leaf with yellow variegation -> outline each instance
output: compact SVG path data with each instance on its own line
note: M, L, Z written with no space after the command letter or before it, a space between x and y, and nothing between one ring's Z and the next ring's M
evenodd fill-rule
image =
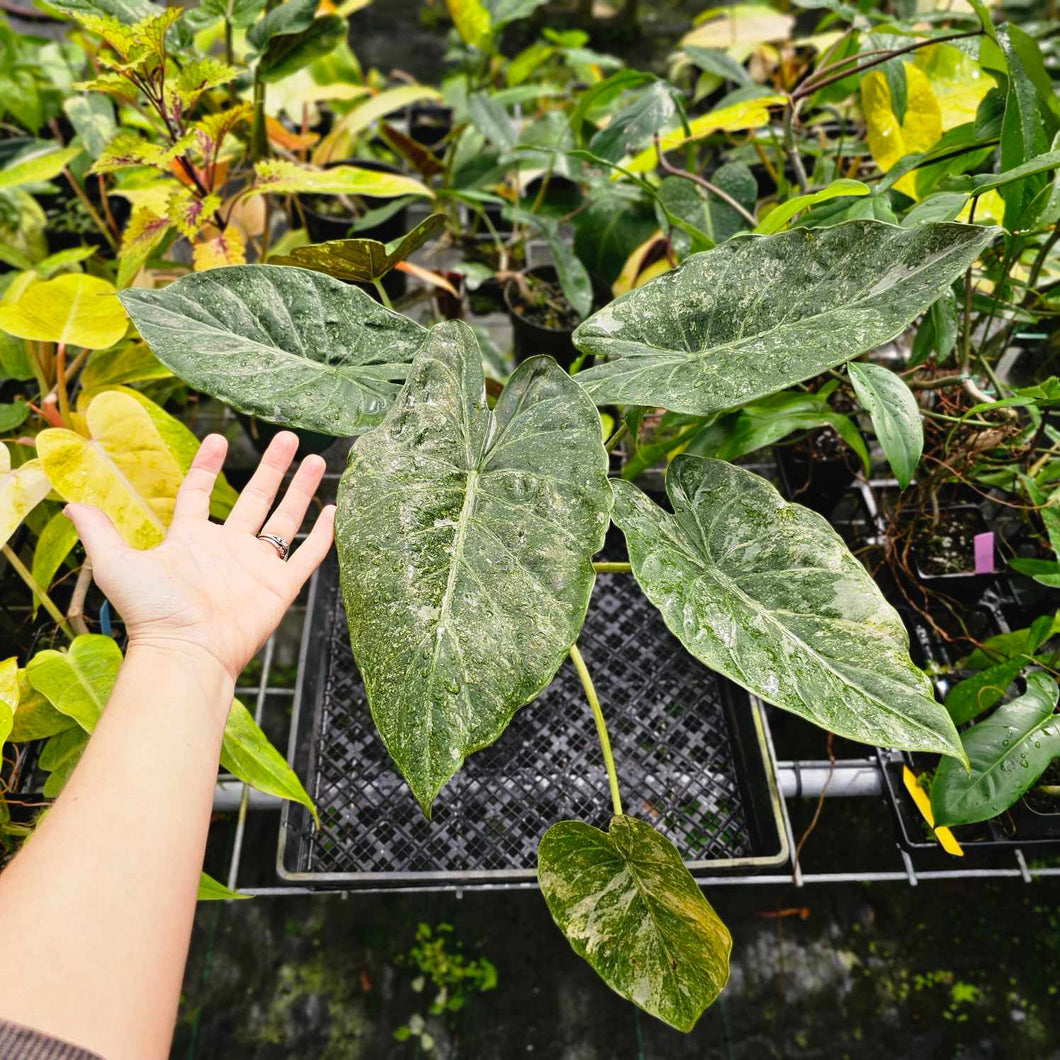
M0 306L0 330L24 339L61 343L93 349L107 348L120 340L127 330L128 318L116 295L116 288L110 282L82 273L71 273L28 286L16 301Z
M906 63L907 103L905 117L900 123L893 109L890 90L885 75L877 70L868 71L861 81L861 103L867 127L867 139L872 156L882 171L886 172L905 155L928 150L942 135L942 118L940 106L927 75L917 66ZM895 188L916 200L915 177L911 172L895 183Z
M141 207L134 210L122 236L121 246L118 253L119 263L117 282L120 289L132 283L152 253L164 238L171 226L170 218L164 216L160 216L148 207Z
M447 8L461 38L465 44L482 49L489 43L491 35L491 21L489 11L480 0L446 0Z
M195 127L207 143L201 143L204 155L216 154L216 150L237 125L252 118L253 114L253 106L249 103L240 103L225 110L204 116L195 123Z
M198 242L193 249L194 271L200 272L220 266L245 264L245 238L238 228L229 224L222 232Z
M126 130L117 134L93 165L90 172L96 174L107 173L130 167L149 166L168 172L172 161L185 152L194 144L196 133L192 130L170 145L153 142L141 137L138 133Z
M150 548L160 543L172 516L177 492L184 473L144 407L130 395L108 390L92 400L84 417L90 438L62 428L47 428L37 436L37 450L52 486L68 501L95 505L104 510L127 543L136 548Z
M727 7L713 7L697 18L698 25L680 40L679 47L691 46L725 50L740 62L759 45L787 39L795 25L795 20L791 15L783 14L766 5L750 4L738 4Z
M126 386L106 385L92 391L82 391L78 397L78 410L86 409L92 400L103 392L115 392L127 395L137 401L145 410L183 472L187 473L201 443L194 433L180 420L170 414L141 392ZM211 495L210 512L215 518L222 519L226 518L238 497L238 492L230 485L223 472L218 475Z
M249 194L284 194L297 193L365 195L376 198L391 198L409 195L432 197L432 193L426 185L410 177L342 165L325 170L309 168L287 160L266 160L256 166L256 182Z
M928 78L934 95L938 102L943 133L961 124L975 121L979 104L995 83L973 58L953 46L942 44L925 48L915 53L912 65L922 71Z
M31 459L15 469L11 468L10 451L6 445L0 442L0 545L5 545L27 514L49 494L51 486L39 459Z
M12 730L14 722L14 715L20 699L19 673L17 657L13 656L0 662L0 746L6 741Z
M200 199L190 188L181 187L170 196L167 211L169 220L186 238L193 239L221 206L221 197L214 192Z
M661 149L665 152L674 150L689 142L701 139L715 132L728 132L757 128L767 125L770 119L768 107L782 105L786 100L785 96L777 94L744 101L714 110L691 120L688 135L683 127L670 131L660 138ZM655 145L640 152L624 166L634 172L644 172L653 170L658 162Z

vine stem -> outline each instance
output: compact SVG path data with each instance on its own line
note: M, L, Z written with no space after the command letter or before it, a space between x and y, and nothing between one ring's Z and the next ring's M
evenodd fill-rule
M630 562L593 562L594 573L631 573L632 570Z
M381 302L385 308L392 310L393 308L391 301L380 279L373 279L372 282L378 294Z
M37 581L8 544L4 544L0 551L27 586L40 600L45 609L66 636L71 641L75 638L65 617L45 590Z
M606 724L590 673L576 644L572 644L569 651L570 657L577 671L593 714L608 776L613 807L615 815L622 816L623 812L616 770Z
M658 166L667 174L692 181L727 204L752 226L756 227L758 222L754 215L733 197L719 187L697 174L672 166L665 158L661 149L661 142L657 132L652 139L656 150Z
M610 437L605 444L605 450L610 454L629 432L627 424L623 421Z

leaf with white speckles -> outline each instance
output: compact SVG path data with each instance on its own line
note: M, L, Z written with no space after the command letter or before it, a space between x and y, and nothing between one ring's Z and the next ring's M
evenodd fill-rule
M714 1001L728 980L731 937L668 839L644 822L628 816L614 816L608 834L580 821L562 821L548 829L539 846L538 876L543 895L555 922L572 946L617 993L678 1030L690 1032L703 1011Z
M160 361L191 386L226 401L236 409L281 424L343 437L378 425L406 378L409 363L427 333L421 326L381 306L362 291L320 273L285 266L253 265L217 268L184 277L162 290L129 289L119 295L135 324Z
M898 374L882 366L869 363L849 362L848 373L862 407L869 413L879 441L901 487L908 486L915 472L923 449L924 437L920 410L910 389Z
M768 480L723 461L680 455L669 466L666 485L674 513L665 512L629 482L614 481L614 521L625 533L634 575L671 630L697 659L768 701L843 737L866 743L911 750L933 751L967 760L948 712L934 700L930 681L908 658L908 635L897 613L885 600L873 580L824 518L804 507L784 501Z
M470 753L497 740L518 708L536 697L549 683L582 628L594 579L591 557L602 546L612 500L597 410L579 385L549 357L533 357L522 364L512 376L492 412L487 408L480 351L472 330L459 321L434 326L412 364L408 382L380 427L357 440L339 489L336 537L351 639L375 723L391 755L427 815L433 799Z
M579 373L579 380L598 404L633 404L698 415L732 408L821 373L894 337L933 303L999 233L1001 229L952 223L925 224L910 230L876 221L856 220L830 227L793 230L770 236L738 236L615 300L580 325L573 336L577 349L608 361Z

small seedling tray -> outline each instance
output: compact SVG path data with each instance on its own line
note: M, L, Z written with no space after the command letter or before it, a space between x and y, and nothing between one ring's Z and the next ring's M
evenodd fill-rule
M375 731L349 643L334 559L319 572L312 589L288 756L317 805L322 824L318 831L304 808L289 802L282 813L277 868L281 879L319 888L442 887L502 886L535 880L537 843L549 826L564 818L580 819L606 829L611 812L607 781L591 714L573 665L565 663L546 692L522 709L496 744L472 755L435 802L432 821L426 821ZM780 799L766 742L762 708L749 695L701 666L672 636L631 575L599 575L579 642L607 716L626 812L650 822L675 842L693 873L746 872L783 864L788 856Z

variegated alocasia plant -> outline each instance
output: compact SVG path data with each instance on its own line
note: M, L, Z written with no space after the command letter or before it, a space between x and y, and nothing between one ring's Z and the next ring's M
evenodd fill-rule
M612 516L627 538L633 575L692 655L769 702L852 739L967 759L953 724L910 659L906 631L867 573L821 516L782 499L767 481L721 460L675 458L666 476L673 512L664 511L629 482L609 480L597 404L628 403L702 415L738 407L841 364L899 334L965 271L997 233L994 229L945 222L906 229L874 221L854 221L828 228L736 237L616 300L581 324L574 341L598 362L572 379L549 358L531 358L514 373L493 407L488 404L477 341L463 323L442 323L427 331L327 275L284 266L221 267L158 290L125 291L121 300L161 361L191 384L273 422L357 437L339 490L338 551L352 643L379 733L425 813L468 754L497 740L517 710L542 692L568 654L581 676L599 730L615 813L607 833L582 822L558 822L540 842L538 878L553 917L572 945L615 991L676 1028L688 1031L728 978L729 935L665 836L624 813L602 712L576 642L590 599L596 554ZM858 377L886 405L888 392L870 370Z

